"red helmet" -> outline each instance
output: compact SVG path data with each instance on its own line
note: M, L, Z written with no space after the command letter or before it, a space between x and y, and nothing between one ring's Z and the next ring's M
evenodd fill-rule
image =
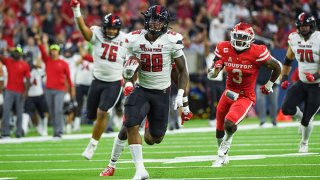
M230 34L231 38L231 44L236 50L241 51L242 51L250 47L251 44L254 40L254 33L253 29L250 25L246 23L241 22L237 24L236 24L234 28L232 30Z

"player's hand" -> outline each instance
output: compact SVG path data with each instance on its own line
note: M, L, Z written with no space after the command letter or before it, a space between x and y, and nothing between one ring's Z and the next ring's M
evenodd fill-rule
M181 120L182 118L181 125L185 125L184 124L185 121L189 121L191 118L192 120L193 114L190 110L188 105L187 107L182 107Z
M270 89L269 89L264 85L260 87L261 92L264 94L269 94L273 92L272 88Z
M70 6L73 8L78 8L76 7L81 5L80 4L78 0L71 0L70 2Z
M219 70L223 67L223 61L222 60L218 60L214 63L213 67L216 69L220 69Z
M290 82L288 80L288 76L287 75L283 75L281 82L281 88L285 90L286 89L287 89L290 84Z
M176 97L174 103L174 109L177 110L178 108L183 106L183 98L184 90L183 89L179 89Z
M306 79L310 82L314 82L315 80L315 78L313 74L306 72L303 73L306 75Z
M134 88L132 83L131 82L127 82L125 85L124 90L123 92L125 96L127 96L131 94Z
M131 56L125 63L123 73L123 77L126 79L131 79L139 66L139 62L138 58L137 58L133 56Z

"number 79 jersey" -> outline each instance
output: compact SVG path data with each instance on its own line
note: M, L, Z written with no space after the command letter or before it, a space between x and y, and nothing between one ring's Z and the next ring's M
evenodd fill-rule
M159 37L153 42L146 40L145 36L148 32L145 30L138 30L133 32L132 32L127 35L126 44L128 55L133 55L141 60L140 67L141 67L138 71L138 79L137 83L141 86L145 88L150 89L162 90L168 88L171 84L171 74L172 66L171 66L173 59L184 55L182 50L184 46L183 45L182 40L183 38L181 34L170 31L168 31Z
M320 33L319 31L315 31L310 37L307 41L296 32L291 33L289 36L288 41L290 47L295 55L295 58L298 62L299 77L302 82L306 83L310 83L306 78L306 74L305 76L304 72L308 72L312 74L316 73L318 70L320 58L319 54L320 48ZM315 80L317 81L311 83L320 83L320 79Z
M122 79L123 65L125 59L126 49L124 46L124 42L126 37L126 34L120 31L118 36L113 39L108 39L104 38L104 36L102 32L102 28L98 26L93 26L89 29L91 29L93 33L92 40L91 38L90 42L93 46L93 73L94 77L100 80L108 82L112 82L117 81Z

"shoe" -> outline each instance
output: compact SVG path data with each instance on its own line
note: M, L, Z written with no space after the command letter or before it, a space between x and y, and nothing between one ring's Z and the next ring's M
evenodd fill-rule
M299 153L308 153L308 144L306 143L301 142L300 145L299 149Z
M12 138L8 135L2 135L1 137L0 135L0 139L4 140L9 139L10 139Z
M277 122L276 121L272 121L272 124L275 128L277 126Z
M93 143L89 143L85 150L82 154L83 157L88 160L91 160L94 154L95 149L96 151L97 146L92 144Z
M115 171L115 168L110 166L107 166L104 171L103 170L100 174L100 176L113 176Z
M260 127L264 128L265 126L266 128L266 123L264 122L260 122Z
M220 156L218 155L215 161L213 162L212 167L221 167L229 163L229 160L228 155Z
M143 171L136 172L135 177L134 175L133 180L145 180L149 178L149 176L148 172L144 169Z

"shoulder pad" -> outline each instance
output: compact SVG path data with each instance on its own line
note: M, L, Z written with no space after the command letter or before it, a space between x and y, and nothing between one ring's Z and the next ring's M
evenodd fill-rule
M289 40L291 40L297 37L298 36L299 36L297 32L293 32L289 34L288 39Z
M166 33L168 37L168 40L173 43L178 44L182 44L183 36L179 33L177 33L173 31L167 31Z
M126 39L129 43L137 40L141 35L145 34L143 30L141 29L139 30L133 31L127 34L126 37L127 37Z

